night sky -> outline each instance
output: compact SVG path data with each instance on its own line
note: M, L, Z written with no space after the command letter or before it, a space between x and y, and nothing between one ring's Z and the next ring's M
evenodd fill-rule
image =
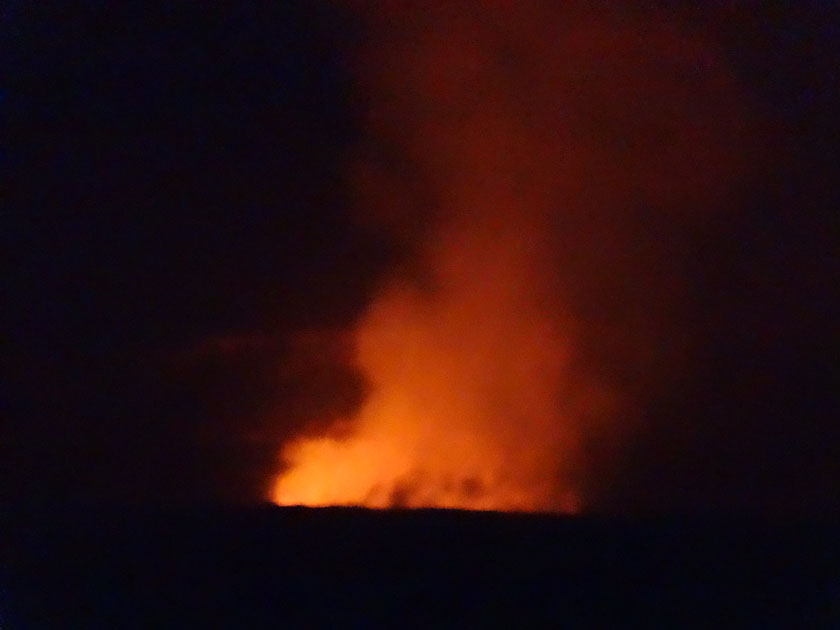
M342 359L342 331L357 321L384 275L408 258L418 226L382 229L360 218L346 168L359 146L366 99L351 60L367 28L352 7L301 1L264 3L8 2L3 7L2 138L6 348L4 475L12 501L152 503L263 501L283 442L313 420L354 409L366 395L366 384ZM691 288L690 327L702 357L644 408L645 423L593 489L599 510L810 512L840 509L840 430L838 423L838 183L840 179L840 19L827 2L719 3L704 10L673 2L650 3L715 39L767 123L758 180L744 186L725 228L692 239L687 275Z

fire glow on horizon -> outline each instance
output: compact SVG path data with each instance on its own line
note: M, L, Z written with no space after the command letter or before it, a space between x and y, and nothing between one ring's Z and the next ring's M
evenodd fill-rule
M278 504L432 507L498 510L579 512L587 507L586 484L595 442L609 455L633 429L624 418L627 405L638 403L659 373L675 367L673 324L681 286L651 228L678 231L715 212L714 199L739 170L742 113L737 89L711 46L656 16L555 8L551 3L488 3L461 1L414 9L370 9L371 40L360 56L360 86L371 96L365 126L368 150L351 167L363 215L373 223L399 232L419 216L424 227L410 270L398 271L374 298L355 329L355 364L371 385L369 395L356 414L320 436L302 436L286 444L271 499Z

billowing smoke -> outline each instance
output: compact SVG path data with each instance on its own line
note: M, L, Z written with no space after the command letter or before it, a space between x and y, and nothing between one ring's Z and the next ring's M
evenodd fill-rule
M594 488L643 421L645 404L692 360L683 268L691 235L725 214L732 185L743 177L749 123L745 99L714 46L664 13L553 2L483 2L475 1L360 6L369 29L356 61L358 103L365 114L363 139L346 172L362 220L399 238L406 252L404 264L387 279L355 328L355 365L367 381L367 397L358 410L319 434L306 434L286 444L272 499L281 504L456 507L486 509L579 511L591 505Z

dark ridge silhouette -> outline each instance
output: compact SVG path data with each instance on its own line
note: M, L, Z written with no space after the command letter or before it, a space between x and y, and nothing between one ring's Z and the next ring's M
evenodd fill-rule
M770 524L744 518L614 518L426 510L373 511L353 508L278 508L228 509L208 506L165 510L115 509L20 510L6 523L2 593L3 627L174 627L395 626L532 627L536 624L655 625L681 623L753 626L827 627L840 621L840 544L836 538L836 523L797 520Z

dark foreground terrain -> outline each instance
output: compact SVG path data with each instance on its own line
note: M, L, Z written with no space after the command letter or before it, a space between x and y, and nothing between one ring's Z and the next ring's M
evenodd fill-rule
M612 520L447 511L381 511L267 507L248 510L196 509L175 511L75 510L52 514L18 513L4 523L1 628L283 627L480 626L531 627L542 624L625 627L679 624L763 627L840 627L840 544L832 523L769 523L713 519Z

